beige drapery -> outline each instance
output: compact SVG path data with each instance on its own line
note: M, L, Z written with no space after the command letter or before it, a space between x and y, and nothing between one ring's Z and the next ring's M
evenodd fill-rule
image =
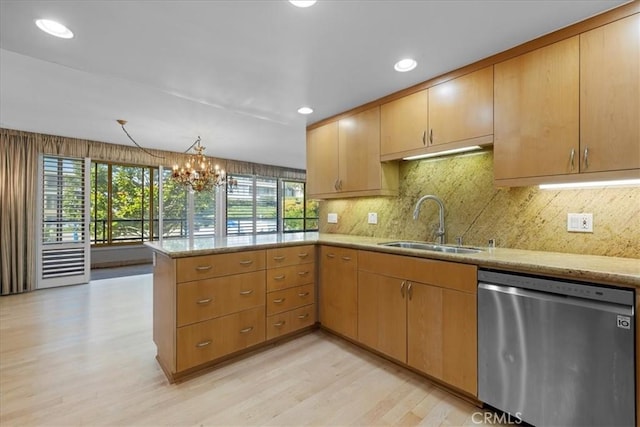
M35 286L36 268L36 241L35 237L38 160L38 148L31 137L27 135L7 135L3 131L0 138L0 293L4 295L24 292L33 290Z
M94 160L136 165L170 167L176 163L182 163L188 158L188 154L149 149L155 156L150 155L136 147L105 143L73 138L0 128L0 264L1 290L2 295L33 290L36 284L36 256L35 251L36 201L38 173L38 157L39 153L73 157L88 157ZM229 174L245 174L305 181L306 175L304 170L209 157L212 162L227 170Z

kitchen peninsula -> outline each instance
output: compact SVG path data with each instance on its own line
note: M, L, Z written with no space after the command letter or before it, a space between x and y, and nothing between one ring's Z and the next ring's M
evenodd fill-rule
M161 243L147 243L154 252L154 303L153 336L158 350L157 359L170 381L181 380L227 359L309 330L318 322L322 327L401 365L423 373L433 380L470 399L476 399L475 375L476 353L475 319L476 269L483 268L533 274L629 288L640 288L640 264L637 259L532 251L502 248L483 248L482 252L469 254L444 253L379 245L393 239L321 233L287 233L250 236L166 240ZM358 298L358 289L365 289L358 279L387 266L397 266L399 262L411 269L402 274L420 276L406 278L445 291L465 292L467 303L455 310L472 314L473 325L463 325L464 339L460 343L471 347L459 364L473 368L466 378L452 379L437 374L443 369L417 368L404 355L398 356L383 343L359 339L373 334L367 327L366 298ZM327 286L339 280L356 291L352 298L341 298L336 306ZM336 258L352 264L351 273L338 278L322 267ZM351 316L355 328L351 334L342 330L326 316ZM396 277L397 271L376 271L376 275ZM444 305L443 318L446 322L447 311ZM353 307L342 306L348 300Z

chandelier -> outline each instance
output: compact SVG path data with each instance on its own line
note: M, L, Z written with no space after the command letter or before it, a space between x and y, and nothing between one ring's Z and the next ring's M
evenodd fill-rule
M191 156L183 166L174 163L171 177L176 182L184 186L192 191L198 192L211 189L227 185L229 191L232 192L234 187L237 187L237 180L227 176L224 169L220 169L218 165L213 166L203 153L205 149L200 143L200 135L196 140L185 152L186 153L193 148L196 154ZM138 144L125 129L126 120L119 119L118 122L127 136L136 146L149 155L155 157L164 159L165 158L150 152Z
M200 143L199 135L194 146L195 156L190 157L182 167L177 164L173 164L172 178L178 183L197 192L205 190L210 190L215 187L224 186L227 182L225 170L220 169L218 165L212 166L210 160L207 160L203 153L205 149Z

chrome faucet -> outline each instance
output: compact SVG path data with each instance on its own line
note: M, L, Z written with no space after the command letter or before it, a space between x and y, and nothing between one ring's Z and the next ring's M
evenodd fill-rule
M424 201L429 200L433 200L438 204L439 208L439 227L436 233L438 237L438 244L445 244L445 230L444 209L444 205L441 199L434 195L425 195L418 200L415 206L413 214L413 219L417 220L419 216L421 206Z

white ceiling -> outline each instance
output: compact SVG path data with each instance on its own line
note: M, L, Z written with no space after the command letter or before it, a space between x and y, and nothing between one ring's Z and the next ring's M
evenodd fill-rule
M128 145L132 145L115 120L128 119L127 130L144 147L183 151L200 135L211 156L300 168L305 168L305 129L306 125L473 62L620 5L626 1L569 0L547 1L387 1L379 0L341 1L319 0L315 6L300 10L285 0L237 1L110 1L0 0L0 123L3 127ZM42 32L33 24L38 18L54 19L68 26L76 34L72 40L57 39ZM394 62L408 55L417 59L418 68L403 74L393 71ZM295 111L302 105L312 106L316 111L306 118Z

